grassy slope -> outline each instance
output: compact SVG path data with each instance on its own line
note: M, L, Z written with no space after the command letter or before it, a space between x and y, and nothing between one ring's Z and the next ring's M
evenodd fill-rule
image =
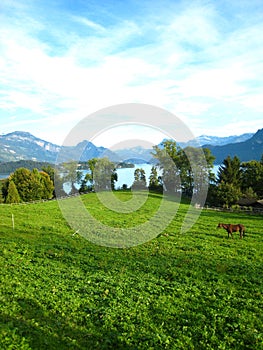
M0 243L0 349L187 349L263 349L262 318L262 240L263 234L262 217L242 214L203 211L198 221L187 234L179 234L180 227L187 205L181 205L179 212L162 236L142 245L127 249L118 249L96 246L77 235L72 236L73 232L63 218L56 202L14 206L0 205L1 224ZM143 208L135 214L119 215L100 208L95 193L85 196L85 203L93 213L106 223L117 224L138 223L155 211L159 198L155 196L150 197ZM228 239L225 231L215 230L218 222L244 223L249 228L245 240L239 240L237 234L234 240ZM120 193L121 200L125 201L128 194ZM12 213L15 220L15 229L12 230Z

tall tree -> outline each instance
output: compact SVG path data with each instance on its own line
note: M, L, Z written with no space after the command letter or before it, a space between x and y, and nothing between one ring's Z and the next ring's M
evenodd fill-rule
M31 172L30 186L31 194L31 200L37 200L42 199L43 189L43 187L41 181L41 176L38 170L34 168Z
M197 193L203 190L204 186L208 186L211 181L215 179L212 171L215 158L211 153L210 149L204 148L187 147L179 152L180 162L180 173L182 184L183 192L191 197L194 189Z
M50 177L46 172L42 171L38 174L40 174L40 180L42 191L41 198L44 199L50 199L53 197L54 191L54 184Z
M208 149L204 149L189 147L182 149L178 147L175 141L168 140L163 142L160 147L156 146L153 147L154 151L153 156L158 159L158 164L162 170L162 178L165 188L170 191L182 191L185 195L192 196L194 189L196 193L200 192L207 187L209 182L212 178L212 171L214 159L215 159Z
M71 162L63 163L63 167L65 172L64 179L64 181L69 182L71 187L71 193L74 193L78 191L75 185L79 183L81 183L82 173L81 171L78 171L78 163L75 161L69 161Z
M149 189L153 191L157 191L162 190L162 186L160 177L158 176L158 172L156 167L154 166L152 166L150 175L149 180Z
M216 195L218 204L222 205L223 204L227 206L236 203L240 199L242 194L241 191L241 183L242 175L241 164L239 158L235 155L232 159L229 155L228 157L224 159L223 164L219 168L217 180L218 185L216 191Z
M134 181L132 185L132 188L139 189L145 189L146 187L146 178L144 169L140 168L136 168L134 172Z
M114 182L118 179L114 163L110 161L107 157L103 157L105 158L99 158L92 162L91 165L91 172L93 176L93 180L94 186L96 191L114 189Z
M42 167L42 171L48 175L53 184L53 197L58 197L67 195L63 189L63 185L64 181L58 169L54 168L50 165Z
M222 166L219 167L218 176L218 178L217 182L220 183L224 182L225 183L233 185L235 187L240 188L241 184L242 171L241 170L241 163L238 157L234 155L233 160L229 155L223 162Z
M34 183L32 174L30 170L25 168L18 168L10 177L10 181L14 182L18 191L20 197L23 202L27 202L37 199L33 197L35 184Z
M10 181L8 186L7 195L5 201L5 203L10 204L14 203L18 203L22 201L21 200L15 184L14 181Z
M162 171L162 175L161 176L164 187L167 191L172 192L178 191L181 187L180 181L179 160L180 162L179 153L180 148L178 148L176 142L171 140L164 140L160 146L153 146L153 151L154 149L153 155L158 161L158 165Z
M256 193L258 197L262 197L263 195L263 162L259 161L251 160L253 161L246 162L241 164L242 170L242 191L245 192L250 188Z
M82 181L80 190L83 192L88 190L89 189L95 190L94 189L94 172L96 164L98 160L98 158L91 158L93 159L89 159L87 163L87 167L89 170L89 171L85 176L85 177ZM86 185L89 183L90 183L90 186Z
M42 171L43 171L48 174L54 185L55 181L55 174L57 170L50 165L48 165L43 167L42 166Z

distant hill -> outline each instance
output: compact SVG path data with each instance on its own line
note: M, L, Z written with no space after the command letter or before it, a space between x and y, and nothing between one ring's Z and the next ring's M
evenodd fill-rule
M152 154L150 153L154 150L150 149L147 149L140 146L135 147L116 150L115 153L118 157L124 161L138 164L144 162L142 163L146 163L149 162L152 158Z
M17 169L22 167L31 170L36 169L41 170L45 167L52 166L52 164L47 162L41 162L30 160L21 160L17 161L1 162L0 163L0 174L9 174L13 172Z
M120 159L115 153L108 149L104 147L99 147L95 146L92 142L85 140L75 145L77 146L65 146L61 147L59 154L59 156L57 153L58 158L57 159L59 163L70 160L85 161L86 161L93 158L98 158L107 157L112 161L118 162Z
M260 160L262 156L263 152L263 129L259 129L253 136L247 140L242 142L232 143L220 146L206 145L202 146L211 150L212 154L216 157L215 164L221 164L228 155L232 157L237 156L241 162L253 160Z

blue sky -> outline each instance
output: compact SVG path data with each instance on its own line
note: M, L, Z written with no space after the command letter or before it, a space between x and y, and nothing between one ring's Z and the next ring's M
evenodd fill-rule
M187 125L196 136L203 134L224 136L256 131L262 127L263 97L263 4L262 0L234 1L139 1L33 0L1 0L0 9L0 121L2 134L17 130L29 131L36 136L58 144L62 142L74 126L86 116L108 106L125 103L143 103L163 108L174 114Z

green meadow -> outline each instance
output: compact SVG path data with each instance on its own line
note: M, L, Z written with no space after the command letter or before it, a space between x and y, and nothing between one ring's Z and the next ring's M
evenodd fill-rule
M182 202L173 220L158 237L137 246L121 249L95 245L74 231L64 218L56 201L19 205L0 205L0 348L10 350L85 349L184 349L263 349L262 291L263 255L263 216L246 213L224 212L204 210L192 228L186 234L180 231L188 206L187 202ZM112 228L137 226L150 219L158 209L162 199L161 195L150 194L142 206L132 213L120 213L113 211L101 204L95 193L82 196L83 203L95 218ZM244 224L247 229L244 239L240 240L238 234L234 234L234 239L228 239L226 230L216 228L219 222ZM133 195L128 192L115 192L118 199L124 203Z

